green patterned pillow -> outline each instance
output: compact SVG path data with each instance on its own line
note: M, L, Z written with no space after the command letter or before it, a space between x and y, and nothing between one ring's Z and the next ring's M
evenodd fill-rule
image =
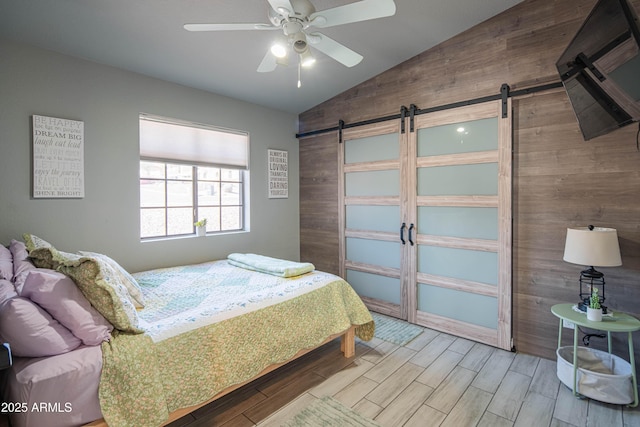
M128 295L131 301L136 308L144 308L144 297L138 283L135 278L114 260L108 256L104 254L87 251L78 251L79 255L90 257L102 261L112 268L116 274L119 281L124 285L128 292Z
M51 249L54 249L52 245L46 241L32 234L25 233L23 236L25 243L25 245L31 259L36 267L43 268L54 269L55 267L52 258Z
M117 329L125 332L136 333L145 332L139 328L139 320L135 307L129 298L128 290L119 280L117 273L103 260L53 250L53 259L57 264L57 270L71 277L90 303Z
M24 234L23 236L29 256L37 267L57 270L72 278L78 287L94 308L99 312L117 329L125 332L136 333L145 332L139 328L139 321L135 307L131 301L127 289L121 282L118 275L110 265L102 260L59 251L46 241L31 234Z

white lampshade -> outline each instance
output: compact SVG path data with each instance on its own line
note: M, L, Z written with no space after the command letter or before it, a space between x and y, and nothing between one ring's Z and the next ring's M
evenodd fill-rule
M581 227L577 228L568 228L567 231L564 255L563 260L571 263L585 266L602 267L612 267L622 265L617 233L616 229L608 228L595 227L591 230L587 227Z

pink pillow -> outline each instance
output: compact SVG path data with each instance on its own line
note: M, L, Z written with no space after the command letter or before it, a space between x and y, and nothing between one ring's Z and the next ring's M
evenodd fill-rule
M29 271L36 268L28 256L28 253L24 242L12 240L9 248L13 257L13 281L18 295L21 295L23 284Z
M82 343L71 332L54 319L44 310L28 299L20 297L16 297L6 300L0 307L0 338L10 343L12 352L15 356L26 357L42 357L66 353L78 347Z
M0 245L0 279L5 279L11 281L13 277L13 259L12 255L10 251L6 246Z
M22 292L22 296L27 297L44 309L69 330L86 345L97 345L112 338L110 334L114 327L98 312L91 305L71 278L57 271L45 269L37 269L29 272L26 278Z
M0 279L0 304L1 304L8 299L12 298L17 296L14 285L8 280Z

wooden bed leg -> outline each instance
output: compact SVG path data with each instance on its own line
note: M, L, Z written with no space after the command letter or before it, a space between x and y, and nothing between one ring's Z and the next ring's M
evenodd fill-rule
M355 326L352 326L342 335L341 340L341 350L346 358L354 357L355 353Z

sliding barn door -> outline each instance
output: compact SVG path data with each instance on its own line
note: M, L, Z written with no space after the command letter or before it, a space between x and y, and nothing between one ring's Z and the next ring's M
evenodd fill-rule
M511 161L511 117L502 117L502 103L497 101L415 116L412 124L407 117L403 133L398 120L344 130L339 157L341 167L339 191L340 209L340 273L354 288L371 310L403 319L417 324L505 349L511 349Z
M400 134L399 122L387 122L378 124L348 129L343 132L343 143L339 153L339 163L341 167L339 193L341 212L340 217L340 273L352 286L371 310L407 320L408 312L406 254L399 236L403 216L407 217L406 186L403 180L403 170L406 166L407 152L405 135Z
M410 257L415 261L410 270L409 304L413 308L408 318L412 322L505 349L511 349L511 242L512 238L511 211L511 116L502 118L501 102L497 101L416 116L415 131L410 134L409 151L410 184L415 190L409 198L410 221L417 232L416 245L412 247Z

